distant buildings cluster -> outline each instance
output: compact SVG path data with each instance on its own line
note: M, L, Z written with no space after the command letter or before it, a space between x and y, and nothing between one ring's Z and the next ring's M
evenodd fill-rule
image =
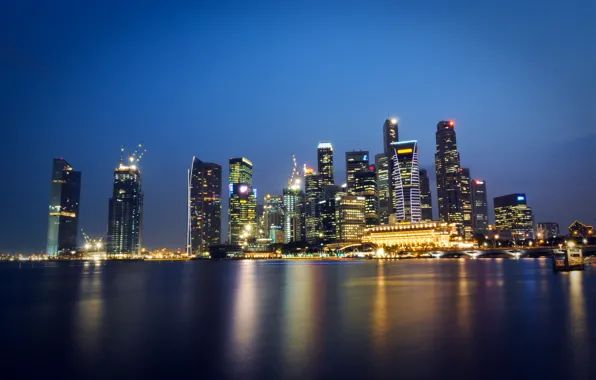
M224 240L230 245L257 250L276 244L302 243L313 246L367 242L380 246L419 247L446 247L473 241L477 237L514 241L546 240L560 235L557 223L538 223L535 230L533 214L524 193L509 194L493 198L495 222L491 227L489 220L486 180L472 178L469 168L461 166L454 121L441 121L437 124L435 164L438 217L433 217L433 205L429 176L426 170L420 168L418 141L400 141L398 119L385 119L383 126L383 151L372 158L369 151L357 150L345 152L346 184L337 184L334 175L334 149L330 142L321 142L317 148L317 168L299 169L294 158L294 169L287 186L277 195L266 194L260 204L253 182L253 163L245 157L230 158L228 169L228 235L222 240L222 168L220 164L205 162L194 156L188 171L186 248L189 255L206 256L210 246L218 245ZM143 193L138 163L143 155L136 150L126 163L122 158L114 173L113 193L109 203L106 249L108 254L140 254L142 246ZM76 171L64 159L54 159L49 220L47 253L53 255L75 251L77 247L78 215L81 173ZM569 235L585 237L593 235L593 227L576 222L569 227Z

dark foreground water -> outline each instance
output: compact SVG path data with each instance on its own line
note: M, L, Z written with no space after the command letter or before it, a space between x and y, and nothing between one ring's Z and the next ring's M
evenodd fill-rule
M581 379L596 379L596 266L581 272L553 274L547 259L506 260L442 260L387 262L370 261L355 263L233 261L0 264L0 336L2 372L10 370L11 378L101 378L294 379Z

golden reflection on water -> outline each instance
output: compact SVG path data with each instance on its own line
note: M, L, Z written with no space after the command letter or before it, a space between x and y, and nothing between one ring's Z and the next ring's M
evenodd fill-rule
M377 266L376 289L372 317L373 346L377 356L382 356L387 352L388 326L387 295L385 271L385 264L382 262L378 262Z
M586 312L586 307L584 298L583 281L583 277L584 273L579 271L572 271L568 273L569 275L569 297L570 301L569 314L569 330L571 334L571 340L573 343L574 356L577 362L576 365L580 365L582 361L588 359L584 357L590 348L586 346L585 341L586 343L589 332L587 329Z
M84 263L83 274L79 282L77 309L76 315L77 341L80 348L80 352L84 360L90 360L97 354L99 349L98 345L102 321L104 313L104 303L102 295L102 281L101 277L102 263L88 261Z
M472 296L470 293L470 279L468 278L468 274L466 270L467 260L465 259L459 259L458 272L458 277L459 281L458 286L457 302L458 318L457 323L461 334L463 338L470 338L470 314L471 310L470 305L470 300Z
M256 312L258 309L259 297L256 286L256 266L257 262L253 260L246 260L238 264L240 265L234 300L233 313L233 321L231 339L230 343L232 359L233 363L238 365L245 369L250 366L251 361L255 354L255 342L257 323L257 317Z

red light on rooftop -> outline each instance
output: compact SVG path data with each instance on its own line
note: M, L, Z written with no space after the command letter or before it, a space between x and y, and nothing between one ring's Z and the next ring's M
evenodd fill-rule
M370 165L369 168L370 171L374 171L375 169L374 165Z

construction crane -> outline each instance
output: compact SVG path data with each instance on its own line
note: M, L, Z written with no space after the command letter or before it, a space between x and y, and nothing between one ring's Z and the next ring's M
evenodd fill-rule
M296 158L294 154L292 154L293 165L292 174L288 182L289 187L292 189L298 189L300 186L301 181L300 179L300 175L297 164Z
M143 148L143 143L139 143L137 147L128 158L131 165L136 165L142 158L146 152L146 149ZM125 153L124 145L121 146L120 160L120 164L124 166L124 151Z

